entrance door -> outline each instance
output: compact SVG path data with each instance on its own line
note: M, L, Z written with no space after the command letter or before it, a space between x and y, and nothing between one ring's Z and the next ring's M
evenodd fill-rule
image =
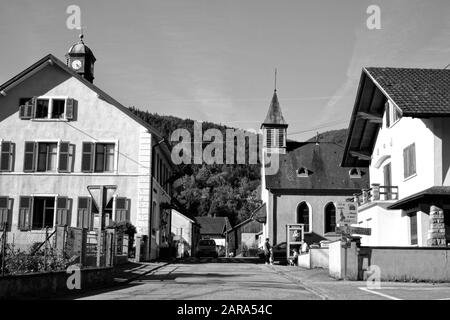
M384 177L384 186L388 186L389 188L392 184L391 169L391 163L389 163L385 165L383 169ZM391 189L388 188L386 189L385 200L391 200L392 198L392 196Z

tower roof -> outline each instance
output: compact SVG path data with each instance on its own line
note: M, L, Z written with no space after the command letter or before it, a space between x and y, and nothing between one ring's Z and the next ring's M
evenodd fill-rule
M80 40L75 44L71 46L67 54L68 55L72 54L76 54L91 55L95 62L96 59L91 49L85 44L83 40L84 36L82 33L80 36Z
M263 123L263 126L267 125L270 126L286 126L287 128L287 124L283 117L277 95L276 91L275 89L267 115Z

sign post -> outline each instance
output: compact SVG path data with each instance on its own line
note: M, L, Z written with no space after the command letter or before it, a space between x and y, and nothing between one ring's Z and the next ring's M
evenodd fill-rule
M112 198L117 190L117 186L113 185L106 185L108 186L100 185L92 185L87 187L88 190L92 198L93 203L97 206L99 213L99 219L97 239L97 267L101 267L101 263L102 233L105 228L104 207Z

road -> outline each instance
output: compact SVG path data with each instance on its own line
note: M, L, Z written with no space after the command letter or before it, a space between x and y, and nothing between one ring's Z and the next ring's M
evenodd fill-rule
M316 269L312 270L307 270L296 267L245 263L219 263L212 261L168 264L155 270L150 267L139 267L139 277L127 283L98 291L91 292L72 298L92 300L236 300L312 300L331 299L354 300L400 300L419 299L450 300L450 284L404 283L399 282L387 283L381 283L381 288L376 289L367 287L366 283L361 281L337 281L328 277L327 270Z
M93 293L79 299L94 299L98 300L113 299L122 299L126 300L133 299L156 299L161 300L168 299L187 300L191 299L202 300L228 300L235 299L239 300L252 299L258 300L277 299L294 299L301 300L322 299L322 297L299 283L291 280L275 271L269 266L261 264L233 263L194 263L190 264L171 264L143 276L131 282L127 285L97 293Z

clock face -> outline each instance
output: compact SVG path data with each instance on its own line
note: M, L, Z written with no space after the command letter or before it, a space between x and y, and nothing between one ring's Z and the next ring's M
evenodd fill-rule
M82 62L79 60L74 60L71 65L74 70L77 70L81 68L82 66Z

